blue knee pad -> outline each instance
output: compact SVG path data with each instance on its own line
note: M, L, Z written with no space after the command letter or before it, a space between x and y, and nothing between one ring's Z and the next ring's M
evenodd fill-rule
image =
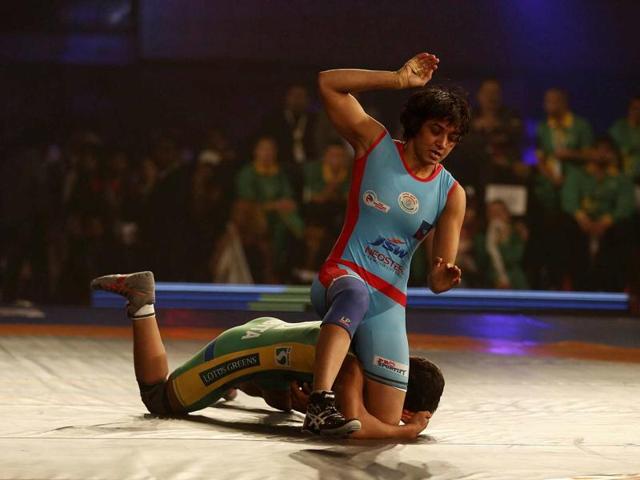
M345 276L339 278L334 281L327 291L327 304L329 308L324 316L322 324L332 324L337 325L345 329L352 339L354 334L368 310L369 306L369 298L370 294L365 283L359 279L352 276Z

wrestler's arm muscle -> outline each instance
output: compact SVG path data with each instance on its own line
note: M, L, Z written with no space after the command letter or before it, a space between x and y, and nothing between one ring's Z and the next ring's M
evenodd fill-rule
M466 198L464 190L459 184L455 184L442 214L438 220L433 235L429 279L429 285L434 293L440 293L446 291L460 283L461 271L454 263L458 252L460 233L464 219L466 204Z
M361 156L384 130L383 126L372 117L368 115L352 93L369 90L399 88L400 80L395 72L375 71L348 69L338 69L320 72L318 76L318 86L319 92L330 120L340 135L344 137L353 147L357 158Z

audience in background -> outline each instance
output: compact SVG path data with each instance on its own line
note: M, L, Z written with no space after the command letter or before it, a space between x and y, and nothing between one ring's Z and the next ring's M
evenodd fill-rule
M3 156L0 166L0 262L2 266L2 298L6 303L26 300L45 301L49 299L47 288L47 236L48 224L53 212L48 186L47 170L45 164L46 139L41 129L23 131L10 141L0 146L0 152Z
M489 165L483 165L487 183L521 183L529 174L528 168L521 160L522 148L523 127L521 118L502 103L502 87L496 79L487 79L481 85L477 94L478 107L475 111L471 125L472 133L478 136L489 158Z
M274 269L279 278L285 278L291 266L287 263L290 259L288 253L293 247L294 242L302 239L303 233L303 223L299 213L292 186L278 158L278 147L275 138L264 136L258 139L254 148L252 161L241 170L236 180L236 194L238 199L253 202L253 207L267 217L267 234L270 240L270 247L274 261Z
M311 109L307 88L295 84L288 89L283 106L266 119L248 160L235 152L243 144L232 142L221 128L208 128L199 140L181 134L174 128L150 137L152 145L146 150L141 137L128 144L118 135L116 143L90 129L73 130L64 138L52 140L45 129L0 131L4 140L0 145L0 278L3 303L56 302L87 302L89 278L114 270L129 271L152 268L160 280L235 283L309 283L340 233L349 190L352 151ZM545 92L544 107L547 117L537 128L537 164L533 171L522 161L523 131L521 118L503 104L501 84L493 79L484 80L477 93L477 107L470 134L446 165L467 189L467 207L457 262L464 269L463 286L474 288L629 290L634 307L640 311L640 242L638 203L640 187L640 97L631 98L626 118L617 120L608 131L612 140L602 137L593 149L590 123L571 112L566 92L555 88ZM424 286L426 275L426 247L416 252L410 285Z
M504 202L496 200L488 203L486 209L487 225L485 233L476 235L476 256L480 271L484 275L483 284L489 288L508 289L527 289L528 285L523 267L523 258L528 236L527 228L522 221L513 221L510 213Z
M296 276L302 283L309 283L329 253L332 241L338 236L341 227L349 189L350 173L350 163L347 150L342 143L336 142L327 145L320 160L307 163L304 169L303 216L305 223L303 249L298 258L296 269Z
M150 159L157 171L154 184L145 201L145 208L140 217L140 228L142 247L147 259L146 264L160 277L171 278L176 281L185 281L189 278L188 269L189 264L185 247L185 240L189 234L189 205L191 185L189 168L183 161L177 138L174 134L164 133L157 137L152 145Z
M633 232L628 240L632 247L632 254L629 269L633 274L629 279L630 291L630 302L631 308L635 313L640 314L640 272L640 235L640 96L634 96L629 103L627 117L620 119L610 128L609 133L616 143L623 157L623 171L635 182L635 196L636 210L632 222Z
M640 183L640 96L632 98L629 103L627 117L619 119L613 124L609 130L609 134L613 139L622 155L623 165L623 172L637 183Z
M470 187L466 187L467 202L463 224L461 229L458 252L456 259L456 264L461 268L464 273L461 283L462 288L486 287L482 279L483 273L480 268L477 260L475 250L476 240L480 231L480 221L478 217L478 200L474 190ZM422 257L423 269L427 259ZM420 282L424 285L424 280Z
M266 216L262 210L256 207L254 201L238 200L233 204L230 217L225 227L225 231L218 241L209 265L213 281L217 283L234 283L238 284L251 283L278 283L279 279L275 275L273 249Z
M314 142L316 115L311 111L309 94L307 88L301 85L292 85L287 90L282 108L272 113L266 117L260 130L260 134L272 137L279 149L280 161L286 169L293 183L296 201L301 200L303 179L303 165L314 158L315 153Z
M581 169L584 162L588 157L593 141L592 131L588 122L571 111L566 92L553 87L544 94L544 108L547 118L538 125L536 136L538 164L533 184L530 213L531 240L530 263L534 267L532 287L559 289L565 288L567 264L569 252L565 234L566 220L561 207L560 196L561 189L567 175L577 169Z
M629 178L621 172L619 155L611 139L602 137L596 144L594 151L583 168L575 168L568 172L562 190L562 207L571 217L568 239L571 247L569 270L574 288L580 290L601 290L605 289L622 290L626 285L631 246L630 242L631 232L629 222L634 210L633 186Z

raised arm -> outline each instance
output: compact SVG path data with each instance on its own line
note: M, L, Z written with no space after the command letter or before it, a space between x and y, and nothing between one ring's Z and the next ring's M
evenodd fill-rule
M434 293L442 293L459 284L461 279L461 269L454 264L458 250L460 233L464 217L466 205L466 198L464 190L459 184L455 184L450 194L443 212L437 222L433 238L431 268L428 279L429 286Z
M363 154L369 148L382 132L384 128L379 122L367 114L352 93L374 90L395 89L400 89L423 86L431 79L433 72L437 69L438 59L433 54L421 53L408 60L398 71L377 71L353 69L343 69L323 71L318 75L318 87L328 115L331 121L339 133L353 146L357 157Z

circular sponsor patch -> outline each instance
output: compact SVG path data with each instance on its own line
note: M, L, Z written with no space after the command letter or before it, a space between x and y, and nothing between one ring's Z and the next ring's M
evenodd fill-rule
M419 207L419 202L416 196L411 193L407 192L402 192L398 198L398 202L401 209L405 212L410 214L414 214L418 211Z

